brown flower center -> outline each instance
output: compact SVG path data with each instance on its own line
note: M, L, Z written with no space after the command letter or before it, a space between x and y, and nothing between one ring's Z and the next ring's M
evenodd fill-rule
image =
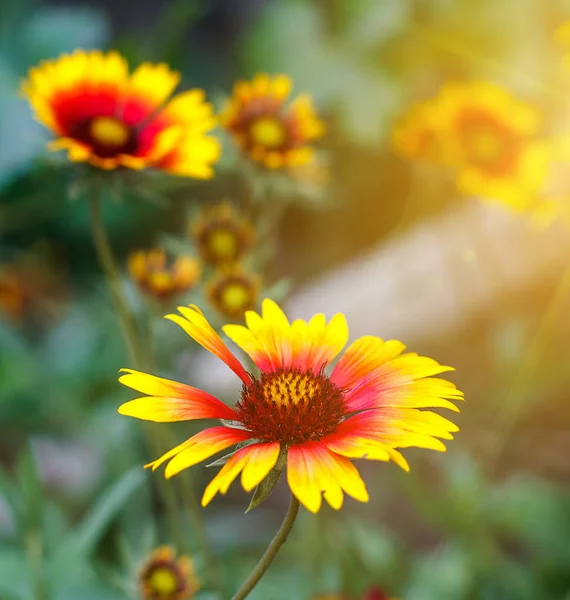
M316 440L333 431L346 414L346 409L343 391L337 386L322 372L316 374L311 371L303 371L296 369L263 373L242 389L242 394L236 408L240 420L252 433L255 438L266 441L276 441L290 444Z
M137 144L136 134L133 129L117 118L105 116L100 116L88 119L79 124L71 133L71 137L89 145L93 153L102 158L110 158L120 154L134 154Z

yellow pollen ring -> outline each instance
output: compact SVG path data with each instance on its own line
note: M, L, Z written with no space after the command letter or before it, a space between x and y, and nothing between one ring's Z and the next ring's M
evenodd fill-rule
M167 596L172 594L178 590L178 579L175 573L173 573L169 568L157 568L152 574L150 578L150 587L153 593L156 593L163 596Z
M501 141L493 132L484 130L472 133L471 142L474 153L483 160L491 161L500 158L502 154L502 145Z
M222 292L222 304L230 311L238 311L248 304L249 298L250 297L249 292L241 283L231 283L226 285Z
M128 142L130 135L129 127L121 121L112 117L97 117L90 123L90 134L95 141L105 146L120 147L124 145Z
M265 147L274 148L282 146L286 140L286 132L283 123L274 118L263 117L254 121L250 127L250 136L255 143Z

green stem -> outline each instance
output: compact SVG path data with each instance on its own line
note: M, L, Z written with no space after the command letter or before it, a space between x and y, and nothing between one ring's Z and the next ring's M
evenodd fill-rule
M141 370L145 365L145 355L139 329L124 297L122 291L120 273L103 222L101 206L100 189L94 185L89 200L92 236L99 260L106 276L115 308L119 318L124 339L135 368ZM174 488L163 478L158 477L158 488L161 499L167 510L170 523L171 534L179 547L184 546L183 528L180 522L180 515ZM158 456L164 452L165 445L163 435L149 426L144 426L148 446L153 455Z
M143 357L140 346L138 329L135 321L122 294L120 273L116 263L110 243L103 223L100 194L99 190L94 184L89 200L91 229L95 247L99 261L106 275L111 296L118 315L126 345L131 359L138 369L142 365Z
M287 539L295 521L299 510L299 502L294 495L291 495L291 499L287 513L281 526L260 560L236 594L233 596L232 600L244 600L254 588L269 568L281 547Z

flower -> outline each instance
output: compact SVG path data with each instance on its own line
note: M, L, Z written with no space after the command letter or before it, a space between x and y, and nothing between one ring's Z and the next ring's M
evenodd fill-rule
M538 111L528 104L518 101L504 89L489 83L476 81L469 83L454 83L445 86L433 106L434 118L443 124L443 141L446 145L450 162L458 169L457 184L461 192L503 202L517 208L525 208L533 199L546 177L549 161L548 152L544 144L534 140L540 123Z
M161 546L153 551L141 569L138 577L141 596L147 600L181 600L191 598L199 588L199 582L195 573L193 562L189 557L183 556L176 558L174 550L168 546Z
M407 159L415 159L436 164L444 164L448 163L446 148L443 135L443 126L440 113L436 109L436 101L432 100L416 104L403 116L394 129L392 139L395 150L401 156Z
M194 287L199 280L201 273L200 264L192 256L180 256L168 265L165 252L161 249L156 248L148 251L139 250L131 253L128 259L128 265L131 277L142 291L158 300L165 301Z
M221 271L208 283L207 290L208 299L212 305L217 311L226 316L232 318L243 318L244 313L248 310L252 309L257 305L260 288L260 281L258 276L246 272L238 265L233 265Z
M196 241L203 260L211 265L220 265L234 262L240 259L250 247L253 241L253 231L251 225L245 220L239 217L230 203L225 202L206 209L201 216L191 226L191 234Z
M155 422L165 422L201 419L221 419L222 424L201 431L148 465L154 470L168 460L164 476L169 478L231 446L239 445L205 490L201 504L206 507L218 492L224 494L240 472L242 487L249 492L264 480L285 452L288 484L293 494L309 511L316 513L322 504L322 495L333 508L341 509L344 493L364 503L369 499L366 487L351 459L392 460L408 471L408 463L397 449L413 446L444 451L446 446L437 438L450 439L458 427L426 407L458 409L450 400L459 400L464 396L452 383L432 376L452 369L414 353L401 354L405 348L402 342L369 336L360 337L348 347L329 375L324 369L340 352L348 340L348 329L345 317L338 313L327 324L324 314L317 314L308 323L299 319L290 324L275 301L264 299L261 315L249 310L245 315L246 325L225 325L222 331L248 355L260 371L255 375L249 374L196 307L179 307L180 314L171 314L165 317L181 326L192 338L227 364L242 381L241 396L233 409L206 392L187 385L129 369L119 379L120 383L148 396L127 402L118 409L121 414Z
M383 590L377 587L372 587L367 590L362 596L362 600L398 600L387 595Z
M272 77L265 73L259 73L250 81L239 81L235 84L232 97L228 101L219 118L221 123L231 134L237 145L253 160L270 169L276 169L310 163L314 156L314 149L307 144L323 135L325 130L323 122L319 120L313 107L311 97L306 94L299 95L286 107L285 103L291 92L292 82L286 75L279 75Z
M185 91L169 99L180 79L180 75L165 64L143 63L130 75L126 59L113 50L108 52L76 50L74 53L41 63L29 71L28 79L22 82L22 93L28 98L37 119L53 132L56 138L48 147L52 150L66 149L70 161L87 162L101 169L113 169L124 167L138 170L152 166L176 175L200 178L211 178L213 174L212 166L220 155L219 142L214 138L206 135L215 125L212 106L204 101L205 93L199 89Z

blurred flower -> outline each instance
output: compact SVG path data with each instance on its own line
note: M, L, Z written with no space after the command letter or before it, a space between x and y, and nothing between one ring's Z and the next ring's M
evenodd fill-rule
M0 316L16 323L21 323L31 316L40 316L55 317L60 314L65 293L62 277L55 267L33 250L20 257L0 265Z
M523 208L533 201L546 176L549 160L548 152L545 144L533 140L533 136L537 133L540 122L538 111L533 107L514 98L504 89L486 82L451 83L444 87L433 106L437 120L444 124L443 141L448 147L449 159L458 170L457 185L463 193L504 202L516 208Z
M397 600L396 598L392 598L387 595L379 588L374 587L369 589L361 596L360 600ZM351 596L341 593L329 593L325 594L321 594L313 596L313 600L350 600L353 598Z
M52 150L67 149L70 161L87 162L101 169L114 169L121 167L136 169L155 167L176 175L200 178L211 178L213 174L212 166L221 154L218 140L205 134L215 126L212 107L204 101L204 91L197 89L184 92L169 99L180 79L180 75L163 64L143 63L130 75L126 59L116 52L88 51L78 50L71 54L43 62L29 71L29 78L22 82L22 91L32 105L37 119L53 132L57 139L48 146Z
M286 107L284 103L291 93L292 82L286 75L279 75L272 77L265 73L259 73L250 81L239 81L235 84L232 97L227 103L219 118L221 123L232 135L235 141L246 155L270 169L276 169L309 163L313 160L315 150L307 144L323 135L325 130L324 123L319 120L313 107L311 97L306 94L300 95Z
M447 154L443 136L443 126L440 113L435 108L435 99L413 105L396 126L393 133L393 144L397 153L407 159L414 159L439 164L447 163Z
M363 595L361 600L398 600L387 595L384 591L377 587L373 587L368 589Z
M222 270L208 283L207 290L208 298L213 307L224 316L231 318L243 318L245 312L256 307L258 301L260 289L260 281L258 276L246 272L238 265L233 265Z
M204 491L201 505L206 506L218 492L224 494L241 471L241 485L248 492L264 481L272 469L287 468L287 479L292 492L309 511L318 512L323 496L334 509L341 509L344 492L363 503L369 499L365 485L351 459L393 460L406 471L410 468L398 449L413 446L444 451L446 446L437 438L450 439L458 429L453 423L432 411L418 410L430 407L459 410L450 400L459 400L464 396L452 383L432 376L452 369L415 353L401 354L405 347L401 342L366 335L349 345L329 376L324 369L340 352L348 340L348 329L344 315L336 314L327 325L324 314L315 315L309 323L299 319L290 324L276 303L266 298L263 302L261 316L249 310L245 315L247 326L227 325L222 329L251 359L260 371L258 375L249 374L196 307L180 307L181 316L172 314L166 317L181 326L192 338L227 364L243 382L241 397L233 409L207 393L186 385L128 369L119 379L122 384L149 396L127 402L118 409L121 414L158 422L181 421L199 419L221 419L223 424L203 430L148 465L155 469L169 459L164 476L169 478L231 446L239 445Z
M128 259L129 272L132 278L143 292L161 301L165 301L194 287L200 279L201 271L199 263L192 256L179 256L173 261L169 262L165 252L161 249L156 248L148 251L139 250L131 253Z
M139 574L139 584L142 597L147 600L181 600L193 597L199 588L199 584L192 561L189 557L183 556L176 558L174 550L168 546L160 546L148 557Z
M201 217L191 224L191 233L196 241L203 260L209 264L218 265L235 262L241 258L251 246L253 239L253 231L251 225L236 214L231 204L226 202L204 210Z

